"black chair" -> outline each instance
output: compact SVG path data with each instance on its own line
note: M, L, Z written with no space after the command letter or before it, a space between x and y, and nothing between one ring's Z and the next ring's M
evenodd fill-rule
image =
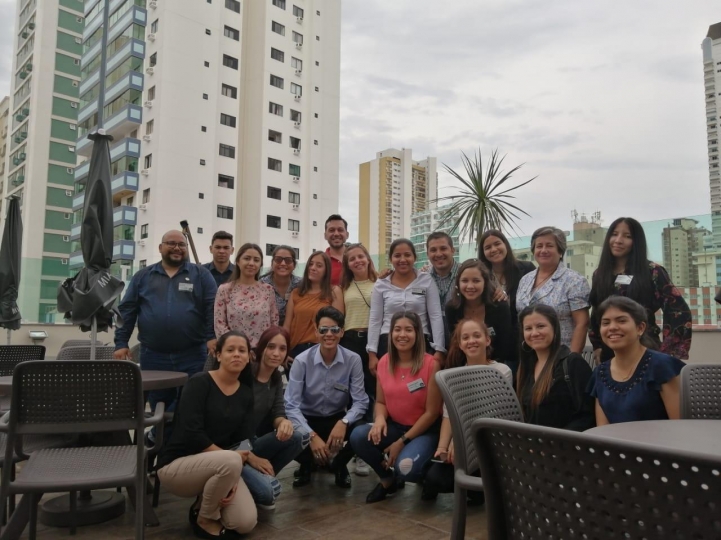
M87 339L72 339L64 341L60 348L61 350L68 347L89 346L91 345L91 340ZM103 346L104 344L100 341L96 340L96 346Z
M473 423L473 436L478 452L486 496L486 509L489 540L562 539L582 538L616 540L620 538L689 539L717 539L721 537L721 526L718 513L721 488L721 456L708 456L570 431L493 419L479 419Z
M29 538L34 540L36 536L38 502L43 493L70 492L70 510L74 514L77 491L123 486L134 489L136 538L142 540L144 533L143 507L146 481L145 473L146 449L140 436L136 445L47 449L41 449L27 456L23 444L23 438L35 434L82 434L132 430L141 434L148 425L162 424L164 405L159 403L152 418L145 419L141 372L138 366L128 361L60 361L26 362L17 366L14 373L11 411L2 420L0 430L7 433L5 463L13 462L13 448L20 457L28 460L13 481L10 467L3 469L0 496L3 505L9 496L19 493L30 497L30 519ZM158 435L162 440L162 426Z
M46 346L38 345L0 345L0 376L12 376L16 364L29 360L45 360Z
M521 408L513 388L499 370L491 366L468 366L439 371L436 375L436 380L442 394L452 428L454 447L454 511L451 538L455 540L464 538L465 534L467 507L467 490L484 491L482 479L473 475L479 470L478 459L471 430L471 423L478 418L498 418L521 422L522 418Z
M680 401L681 405L681 418L688 419L712 419L721 420L721 364L687 364L681 371Z
M91 354L91 345L86 345L84 346L76 346L63 348L59 350L56 359L65 361L70 360L90 360ZM95 360L114 360L114 346L97 346L95 352Z

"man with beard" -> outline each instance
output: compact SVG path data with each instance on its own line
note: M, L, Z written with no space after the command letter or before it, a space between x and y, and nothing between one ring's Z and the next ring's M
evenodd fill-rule
M331 285L340 286L341 279L343 268L343 257L345 250L345 244L349 236L347 221L337 214L333 214L326 219L324 236L329 245L325 253L330 257L331 263Z
M213 326L214 304L217 288L214 278L208 270L188 261L188 245L182 231L172 230L163 235L159 250L162 260L137 272L130 282L119 308L124 324L115 331L115 359L129 358L129 341L137 321L141 369L185 372L190 376L202 370L209 350L213 352L216 340ZM153 411L157 402L165 402L166 411L174 411L178 393L177 388L150 392L148 399Z

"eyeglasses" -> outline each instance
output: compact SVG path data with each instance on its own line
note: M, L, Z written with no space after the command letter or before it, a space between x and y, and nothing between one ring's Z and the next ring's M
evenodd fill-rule
M284 263L287 265L293 264L294 261L292 257L285 257L277 256L273 258L273 262L277 264L281 264Z
M187 249L188 245L184 242L168 241L164 241L161 243L172 249L178 248L182 250Z
M322 326L318 328L318 332L322 335L325 335L329 330L332 334L336 335L339 334L342 329L341 327L337 326L328 327L326 326Z

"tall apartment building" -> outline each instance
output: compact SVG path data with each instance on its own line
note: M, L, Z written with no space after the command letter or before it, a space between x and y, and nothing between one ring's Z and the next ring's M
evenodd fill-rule
M400 237L411 238L411 217L413 213L422 212L429 209L430 202L437 199L437 181L436 158L430 157L422 161L413 161L411 149L387 149L376 154L376 159L359 165L359 239L369 249L370 253L385 257L392 241Z
M698 226L698 221L688 218L675 219L668 227L664 228L662 233L663 243L663 265L667 270L673 283L678 286L687 287L696 287L699 283L699 273L698 264L694 264L693 254L703 251L704 239L710 233L707 229Z
M73 168L76 163L77 118L84 18L82 0L17 0L16 7L9 125L5 167L6 180L3 189L3 198L13 194L20 197L24 228L22 244L22 270L19 295L19 308L25 321L53 321L56 308L57 284L69 275L68 260L70 249L71 208L73 192Z
M417 261L416 266L420 268L424 265L429 262L427 254L426 245L427 238L432 232L439 231L445 232L451 236L455 249L454 259L460 262L460 227L453 229L459 216L458 211L451 212L452 204L447 204L436 208L434 204L430 204L431 208L418 212L414 212L411 217L411 233L410 238L414 245L417 257Z
M10 99L6 95L0 102L0 194L4 193L6 164L5 160L7 149L7 144L9 128L9 119ZM0 199L0 216L3 216L0 220L0 222L3 222L4 218L4 199Z
M721 109L721 22L709 27L707 34L702 43L706 112L707 138L709 166L710 197L712 218L713 242L716 248L721 247L721 169L719 165L719 152L718 135L719 113Z

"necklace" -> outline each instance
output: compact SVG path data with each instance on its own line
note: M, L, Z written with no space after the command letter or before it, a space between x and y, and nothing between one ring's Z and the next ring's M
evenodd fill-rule
M626 375L621 379L621 383L629 380L635 371L641 359L635 361L632 365L630 369ZM641 358L644 356L642 354Z
M547 281L553 276L553 273L552 273L539 282L534 286L534 290L536 290L538 289ZM538 279L539 275L537 272L536 280Z

